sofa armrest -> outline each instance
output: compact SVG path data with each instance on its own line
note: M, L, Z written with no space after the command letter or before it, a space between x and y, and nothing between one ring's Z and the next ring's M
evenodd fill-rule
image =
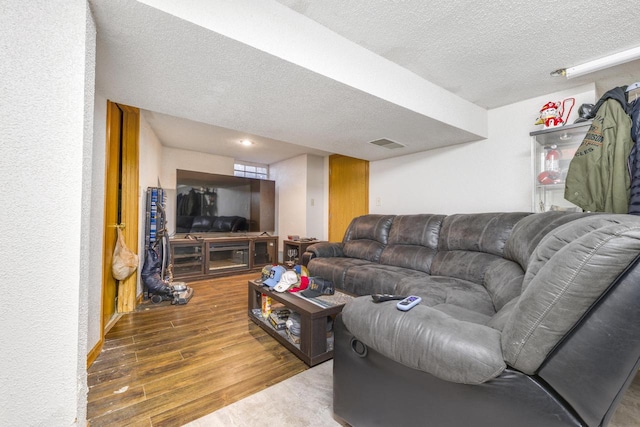
M314 258L321 257L344 257L343 247L343 243L327 242L319 242L321 243L316 243L307 247L306 252L302 256L302 265L307 266L310 260Z
M426 372L446 381L469 384L480 384L498 376L506 367L501 350L501 333L495 329L482 325L459 320L435 309L420 304L407 312L402 312L396 308L397 301L374 303L369 295L354 299L345 305L342 316L345 326L356 338L385 356L406 366Z

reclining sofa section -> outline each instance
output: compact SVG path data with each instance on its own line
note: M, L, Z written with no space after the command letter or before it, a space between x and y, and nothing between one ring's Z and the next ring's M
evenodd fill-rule
M634 377L640 361L640 217L619 215L549 212L537 214L521 213L496 213L449 215L367 215L353 219L341 243L320 243L309 247L303 258L312 275L332 280L338 288L360 296L347 304L337 320L334 360L334 413L352 425L596 426L606 425L618 401ZM375 304L368 294L381 293L421 296L422 303L408 312L397 311L394 301Z

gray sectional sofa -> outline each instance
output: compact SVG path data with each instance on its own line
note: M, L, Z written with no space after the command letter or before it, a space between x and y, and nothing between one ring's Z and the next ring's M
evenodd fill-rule
M336 322L334 361L334 413L352 425L516 426L605 426L638 369L640 358L640 217L620 215L549 212L540 214L520 213L499 213L446 215L367 215L353 219L341 243L319 243L309 247L303 257L311 275L332 280L337 287L360 297L347 304ZM380 293L421 296L422 303L406 313L396 309L396 301L374 303L370 295Z

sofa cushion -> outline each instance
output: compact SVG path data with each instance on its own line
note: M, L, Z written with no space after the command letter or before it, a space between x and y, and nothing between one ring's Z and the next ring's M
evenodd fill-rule
M343 252L346 257L357 258L374 262L378 262L381 254L388 241L389 232L394 216L392 215L365 215L353 219L346 231L343 241Z
M535 373L548 354L574 325L640 254L640 218L627 215L597 215L580 219L564 225L546 235L532 254L523 284L524 289L502 331L502 345L505 361L515 368L529 374Z
M366 239L361 239L357 240L346 241L343 248L345 256L357 259L366 260L372 262L378 262L383 249L384 249L384 244L374 240Z
M397 244L418 245L433 249L437 249L439 232L445 215L419 214L417 215L397 215L393 220L389 233L388 244Z
M394 218L389 233L388 243L381 254L380 263L390 265L404 267L429 273L432 259L437 249L439 231L445 215L428 215L399 215Z
M441 304L446 304L453 305L488 316L494 316L495 310L490 295L483 286L472 282L452 277L440 276L427 276L425 277L409 277L401 280L396 287L394 294L405 295L413 295L420 296L423 300L421 304L429 306L435 306Z
M431 263L435 254L435 250L428 247L405 244L389 244L382 252L380 258L380 263L392 266L397 266L429 273L431 267Z
M357 217L352 220L346 231L342 243L353 240L365 239L377 241L386 246L388 239L389 231L395 215L375 215L371 214Z
M502 357L500 345L500 332L487 326L457 319L446 313L421 304L406 313L396 309L396 300L375 304L370 297L359 297L346 304L342 313L343 322L350 332L365 344L383 355L408 367L421 370L447 381L470 384L480 384L500 374L506 366Z
M310 276L323 278L332 282L336 288L351 291L345 288L344 281L347 271L354 266L371 264L370 262L362 259L341 257L328 257L324 258L312 258L307 265Z
M438 250L443 251L461 250L481 252L502 256L505 244L515 224L523 218L531 214L528 213L483 213L481 214L459 214L447 216L443 221L439 237Z
M457 250L455 251L443 251L436 253L431 264L431 275L448 276L470 281L482 285L487 271L492 263L502 260L501 257L488 253Z
M504 252L504 257L516 262L525 270L527 269L529 258L539 243L546 234L564 224L586 216L591 214L583 213L571 213L559 211L548 211L548 212L532 214L520 220L514 227L505 245Z
M486 270L484 277L484 285L492 299L496 311L499 311L507 303L514 298L520 295L525 274L518 263L502 258L491 263Z
M398 283L405 278L415 278L426 279L429 277L426 273L396 266L368 263L370 264L355 265L348 269L344 277L344 283L342 287L346 291L356 295L366 295L376 293L384 293L393 294Z
M430 273L434 275L449 276L471 281L478 284L484 284L486 272L492 264L502 259L503 251L512 228L522 219L529 215L529 213L488 213L486 214L460 214L447 216L443 221L439 237L438 250L432 261ZM492 282L493 291L502 286ZM505 301L501 299L498 303L500 307Z
M470 322L484 325L488 323L493 318L489 316L478 312L477 311L464 308L457 305L449 304L438 304L431 307L434 309L440 311L458 320Z
M510 301L505 304L495 315L490 318L486 325L500 331L502 331L507 322L508 322L512 312L517 304L519 296L514 298Z

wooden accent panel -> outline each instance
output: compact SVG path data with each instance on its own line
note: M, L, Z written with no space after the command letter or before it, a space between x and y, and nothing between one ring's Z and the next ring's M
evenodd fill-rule
M104 335L105 327L116 312L116 299L118 283L113 277L111 272L112 256L117 236L116 230L113 226L118 222L119 192L120 142L122 113L117 104L107 101L106 151L105 164L105 190L104 213L103 248L102 299L101 328L101 342Z
M139 186L139 128L140 118L139 109L119 104L123 114L122 119L121 187L121 223L126 224L122 230L126 244L133 252L137 252L139 239L138 232ZM134 274L120 283L118 289L118 313L125 313L133 311L136 306L137 274Z
M250 231L275 231L275 181L261 180L253 180L250 187L251 191L250 216L251 218Z
M138 231L138 156L139 112L137 108L130 107L107 101L105 171L104 227L103 231L102 270L101 325L99 341L87 356L87 366L91 365L102 348L105 333L112 323L116 312L116 295L118 295L117 309L120 313L134 310L136 301L137 274L120 283L114 279L111 272L112 257L117 237L116 225L120 223L129 224L123 230L126 242L130 249L137 253Z
M349 224L354 217L367 214L369 205L369 161L338 155L332 155L329 159L329 241L340 243Z

